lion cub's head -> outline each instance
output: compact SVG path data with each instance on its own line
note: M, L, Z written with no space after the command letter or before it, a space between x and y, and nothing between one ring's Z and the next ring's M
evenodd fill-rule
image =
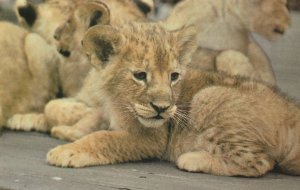
M113 25L120 24L124 21L137 20L144 20L147 13L152 10L154 5L151 4L152 0L136 0L138 1L128 0L121 1L115 0L94 0L84 1L80 0L76 5L75 4L73 9L70 13L68 19L58 27L55 31L54 37L56 40L56 44L60 53L66 57L68 57L72 54L76 54L81 53L81 41L86 31L91 27L95 25L102 24L109 24ZM144 15L140 10L145 10Z
M287 7L287 0L249 0L240 2L245 6L240 10L242 14L245 14L245 17L248 21L249 26L251 31L257 32L270 40L276 39L285 33L290 24L290 16Z
M29 0L16 0L16 4L15 9L18 20L21 25L25 26L32 31L37 33L44 37L47 41L51 43L55 43L53 36L56 29L68 20L73 11L78 7L90 2L95 2L104 3L112 6L108 8L113 8L115 13L114 16L117 17L131 17L127 20L132 20L137 17L146 17L144 16L153 10L154 6L153 0L45 0L38 4L34 4ZM98 15L99 19L103 15Z
M118 28L110 26L95 26L88 31L83 40L83 48L87 54L92 64L97 70L99 78L99 82L95 82L95 88L102 89L102 93L112 101L112 106L119 110L118 112L128 118L135 118L142 124L147 127L159 127L166 121L175 114L177 108L175 104L179 94L180 88L181 80L185 73L185 66L190 62L191 56L196 48L196 38L194 28L188 28L172 32L167 31L157 24L151 23L127 23Z

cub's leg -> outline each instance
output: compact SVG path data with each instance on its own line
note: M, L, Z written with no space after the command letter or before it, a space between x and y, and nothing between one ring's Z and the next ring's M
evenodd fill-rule
M237 89L232 88L215 86L206 88L198 92L192 99L190 113L190 117L193 121L193 126L199 131L195 138L193 148L186 148L186 152L179 156L177 160L178 167L188 171L209 173L217 175L257 177L266 174L266 172L272 169L275 163L274 149L276 149L277 143L272 141L274 132L269 123L267 124L264 119L269 119L266 113L269 109L261 110L265 107L257 103L257 96L249 92L244 94Z
M266 174L270 170L274 167L274 161L271 160L267 154L261 153L257 153L249 151L245 149L236 147L238 150L234 151L221 154L216 154L206 151L189 152L181 155L177 161L177 166L181 169L186 170L192 172L197 172L210 173L216 175L235 176L258 177Z
M29 131L34 130L42 132L49 132L54 125L73 125L85 115L91 112L92 108L87 107L84 103L78 102L74 99L60 99L56 100L53 100L48 103L45 108L45 113L43 114L30 113L26 114L16 114L7 120L7 128L15 130L20 130Z
M31 131L36 130L34 131L44 132L48 132L50 129L47 123L47 121L44 114L40 113L30 113L26 114L16 114L12 116L12 117L8 119L6 126L9 129L16 130Z
M268 57L264 51L259 45L252 37L248 46L248 50L247 54L251 62L258 73L259 73L261 80L272 85L276 85L276 80L274 72L272 66Z
M66 140L70 141L74 141L82 137L98 130L103 130L108 129L109 125L109 124L104 121L101 116L101 112L95 109L94 111L87 114L82 118L75 124L71 126L67 126L61 125L63 126L57 126L53 127L51 131L51 135L57 138Z
M86 136L72 143L59 146L49 151L47 155L47 162L52 165L63 167L82 167L96 165L101 165L119 163L129 161L135 161L143 159L157 157L162 155L165 149L167 142L167 130L152 130L145 134L141 133L137 134L124 131L99 131Z
M91 112L93 109L89 107L84 103L80 102L75 99L71 98L64 98L66 99L61 99L53 100L48 103L45 108L45 115L49 124L52 126L66 125L69 126L73 125L76 123L83 117L87 114Z
M236 75L243 76L260 80L260 77L251 63L248 57L247 57L242 53L238 51L230 50L226 50L219 54L216 59L216 67L217 71L221 71L233 76Z
M47 119L51 126L55 126L51 130L51 135L57 138L73 141L102 128L98 128L103 121L102 120L100 110L89 107L85 104L74 99L69 98L69 99L54 100L47 104L46 109L45 107L45 112ZM103 125L102 127L105 129L108 127Z

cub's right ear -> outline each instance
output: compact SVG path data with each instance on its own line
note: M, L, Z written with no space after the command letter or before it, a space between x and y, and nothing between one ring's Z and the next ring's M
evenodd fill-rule
M15 6L15 10L19 23L26 26L31 27L33 26L37 18L37 8L33 5L28 2L28 0L16 0Z
M106 4L100 1L87 1L89 2L82 3L80 7L75 10L74 15L74 16L77 21L77 23L81 23L83 27L84 27L87 29L98 24L100 24L105 25L110 23L110 10Z
M84 50L88 56L92 65L97 69L97 68L104 67L109 63L110 59L120 52L122 45L124 41L124 36L117 30L111 26L107 25L98 25L89 29L85 35L83 39L82 44Z
M195 26L189 26L182 29L175 31L175 35L176 33L178 38L179 56L179 62L184 65L186 65L191 62L192 56L196 50L198 46L197 45L197 33L195 28L193 27Z

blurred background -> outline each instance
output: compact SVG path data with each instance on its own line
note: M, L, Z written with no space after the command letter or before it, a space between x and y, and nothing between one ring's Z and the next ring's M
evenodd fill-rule
M292 26L282 38L275 42L270 42L264 39L259 36L254 34L254 38L255 37L266 52L270 59L272 63L278 82L279 87L285 92L296 99L300 100L300 0L288 0L288 6L291 11L292 22ZM156 8L151 17L152 19L157 20L165 18L167 16L173 5L181 0L154 0ZM9 21L16 22L16 18L13 9L15 0L0 0L0 20L5 20ZM33 3L38 3L43 0L28 0Z

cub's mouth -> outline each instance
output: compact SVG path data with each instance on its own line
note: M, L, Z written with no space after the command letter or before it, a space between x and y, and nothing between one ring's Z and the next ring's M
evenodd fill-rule
M135 112L138 120L142 125L146 127L153 128L160 127L174 115L177 109L176 105L170 106L162 111L162 109L160 110L154 108L150 106L145 106L140 104L136 104L134 107Z
M168 119L164 119L163 117L158 115L158 116L153 117L149 118L145 118L141 116L138 116L138 119L140 123L146 127L153 128L159 127L163 125Z

